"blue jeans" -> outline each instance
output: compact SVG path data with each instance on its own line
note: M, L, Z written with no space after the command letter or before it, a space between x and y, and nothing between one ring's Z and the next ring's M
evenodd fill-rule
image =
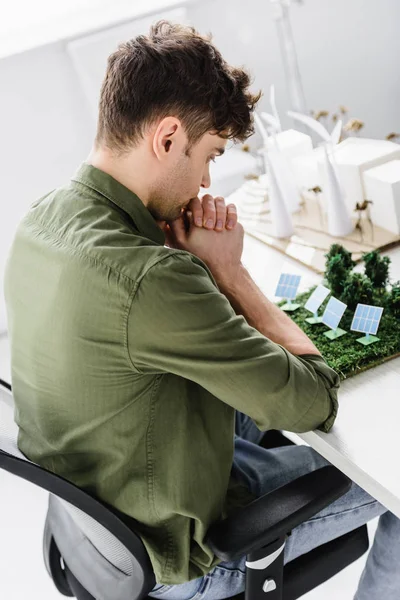
M400 600L400 520L387 510L356 484L352 484L350 491L308 521L295 528L286 543L284 561L288 562L318 546L357 528L374 518L380 516L378 528L354 600ZM329 464L325 459L312 449L306 446L290 446L273 449L264 449L258 445L263 435L248 416L237 412L233 474L240 480L256 495L260 496L302 475ZM205 576L180 585L165 585L157 584L149 596L165 600L221 600L243 592L245 587L245 556L234 561L220 563Z

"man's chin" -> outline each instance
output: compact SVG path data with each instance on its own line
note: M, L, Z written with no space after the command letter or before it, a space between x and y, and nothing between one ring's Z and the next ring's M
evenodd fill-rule
M176 207L174 213L168 215L168 216L164 214L162 216L158 215L157 221L172 221L176 220L182 216L186 211L190 203L190 201L183 205Z

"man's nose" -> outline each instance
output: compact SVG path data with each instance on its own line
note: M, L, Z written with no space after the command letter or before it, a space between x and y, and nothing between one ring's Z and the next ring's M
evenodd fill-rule
M209 188L211 184L211 178L208 170L203 176L201 184L201 187L205 188Z

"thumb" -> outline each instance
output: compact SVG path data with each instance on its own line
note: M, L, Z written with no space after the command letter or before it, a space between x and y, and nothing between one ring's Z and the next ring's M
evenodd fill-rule
M175 237L175 236L171 230L170 226L167 224L164 230L165 234L165 241L167 246L171 248L179 249L179 245Z
M184 216L182 214L178 219L168 222L171 232L175 238L178 243L183 244L186 240L187 235L186 233Z

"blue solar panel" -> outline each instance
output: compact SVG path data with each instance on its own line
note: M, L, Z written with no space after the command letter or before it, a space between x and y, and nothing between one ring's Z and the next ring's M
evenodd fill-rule
M276 290L275 296L280 297L286 299L295 299L301 278L301 276L283 273L280 277Z
M322 317L322 322L329 327L334 330L338 327L340 321L347 307L347 305L333 297L329 301Z
M319 285L314 291L310 297L304 307L309 311L315 314L328 295L329 295L330 291L329 289L321 285Z
M352 323L351 328L352 331L362 332L362 333L375 335L377 333L380 321L383 311L383 307L376 307L362 304L358 304L356 310Z

